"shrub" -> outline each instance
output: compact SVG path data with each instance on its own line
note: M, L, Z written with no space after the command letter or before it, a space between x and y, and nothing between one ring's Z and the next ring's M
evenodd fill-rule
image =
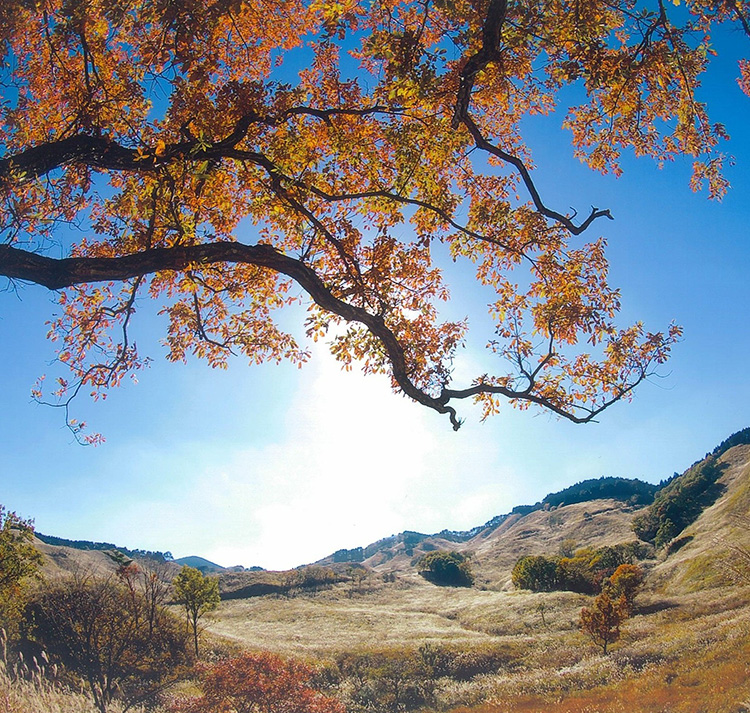
M558 565L559 559L554 557L546 557L542 555L527 555L518 559L512 571L512 581L515 587L521 589L528 589L534 591L552 591L558 588Z
M275 713L345 713L344 705L334 698L324 695L313 686L314 670L297 660L283 658L270 652L246 653L208 665L201 665L197 668L201 695L176 701L174 710L185 713L264 713L268 711Z
M646 544L636 541L598 548L581 548L570 556L527 555L518 559L512 571L512 580L515 588L528 589L538 592L559 590L576 592L586 594L595 594L601 592L602 586L618 567L624 564L632 564L639 559L643 559L651 555L653 548Z
M342 676L348 680L350 693L350 704L348 708L357 711L369 711L384 712L410 710L432 703L435 686L435 678L434 671L420 654L412 651L390 650L391 651L356 654L349 654L339 657L338 666Z
M186 660L187 643L184 628L176 618L160 606L151 619L148 615L148 602L140 592L128 589L116 576L104 579L88 575L78 575L48 586L40 592L28 608L26 619L30 635L56 660L86 681L95 704L101 713L105 713L117 692L128 700L142 700L163 685Z
M470 587L475 580L467 556L458 552L434 551L428 553L421 557L417 564L418 571L427 580L439 585L463 587Z

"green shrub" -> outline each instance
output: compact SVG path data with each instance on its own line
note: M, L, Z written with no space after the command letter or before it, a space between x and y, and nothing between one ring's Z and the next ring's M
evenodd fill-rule
M529 555L519 558L512 571L512 581L515 587L521 589L528 589L534 591L552 591L559 588L558 565L559 559L555 557L546 557L542 555Z
M651 556L652 548L644 543L632 542L597 548L580 548L570 557L535 555L527 555L518 559L512 571L512 580L515 587L521 589L529 589L536 592L562 590L594 595L601 591L603 583L623 564L633 565L637 561Z
M459 552L435 551L423 555L417 563L417 569L423 577L434 584L461 587L470 587L474 581L474 576L471 570L469 559L466 555Z

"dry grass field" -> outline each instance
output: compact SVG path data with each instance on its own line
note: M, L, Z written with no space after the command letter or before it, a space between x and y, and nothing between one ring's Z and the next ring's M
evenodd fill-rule
M326 591L289 597L279 595L223 602L209 625L209 631L252 648L264 648L287 654L327 657L353 650L374 650L393 646L416 647L421 644L438 642L474 646L512 639L542 636L550 626L564 632L575 628L574 620L587 597L569 592L545 593L489 591L435 586L415 574L399 577L394 584L364 583L361 594L347 584L338 585ZM538 609L544 603L545 627Z
M688 544L667 557L664 553L644 564L648 576L632 617L624 622L621 638L606 656L578 630L580 610L593 598L569 592L534 593L509 589L511 563L521 554L553 552L565 538L584 544L612 544L633 539L628 524L634 510L608 500L574 505L547 512L540 511L506 525L481 541L470 543L481 586L469 589L433 586L403 565L407 558L397 553L389 559L397 580L385 584L381 575L388 568L380 563L361 586L344 582L324 591L289 596L275 595L223 602L209 626L213 634L243 647L265 649L324 662L350 652L415 651L426 644L442 644L466 651L503 650L505 663L496 670L465 681L440 680L432 709L457 713L637 713L739 713L750 710L750 586L733 581L727 564L733 543L750 547L750 534L740 518L750 510L750 446L735 448L724 456L723 495L684 532Z
M578 547L612 545L633 540L630 522L639 509L609 499L536 511L524 517L515 517L465 543L440 541L441 546L470 553L477 580L473 588L436 587L417 574L414 563L421 553L437 546L427 541L409 549L395 541L372 557L365 579L339 582L316 591L297 588L284 593L225 600L207 620L206 645L220 653L237 649L268 650L323 666L329 691L343 696L352 713L403 713L407 711L464 713L750 713L750 574L738 579L731 565L737 545L750 552L750 446L739 446L722 456L721 495L681 536L685 544L672 552L662 551L641 563L647 575L632 616L623 622L621 636L606 654L579 630L580 608L590 605L594 597L570 592L535 593L513 589L509 574L517 557L528 554L555 554L566 541ZM446 651L455 659L482 664L467 676L441 674L429 683L429 694L420 705L408 705L396 696L391 703L373 702L353 696L351 673L343 674L342 661L363 660L378 662L378 676L400 685L397 662L413 662L436 650ZM62 693L42 675L14 682L0 666L0 713L95 713L89 699L75 692ZM227 575L223 591L237 590L254 581L280 584L288 574L264 572ZM47 574L67 569L77 554L64 548L48 548ZM110 566L100 553L89 554L93 564L104 569Z
M606 657L577 628L580 607L591 598L571 593L497 592L444 588L414 581L390 589L380 588L370 593L349 595L341 585L329 591L289 598L269 597L222 603L210 631L243 647L265 649L321 661L348 652L411 650L428 643L449 644L468 651L502 647L507 653L507 668L463 682L444 680L438 688L436 709L493 713L536 711L542 713L644 711L659 713L738 713L750 709L750 589L739 587L721 587L711 590L668 596L650 591L640 596L634 617L626 621L621 638Z

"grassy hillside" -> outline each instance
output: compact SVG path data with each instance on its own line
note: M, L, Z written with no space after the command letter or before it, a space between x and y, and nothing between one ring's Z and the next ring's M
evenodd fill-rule
M647 575L632 612L607 655L579 630L581 607L590 606L594 597L572 592L534 592L514 589L510 575L517 558L527 555L551 556L584 548L600 548L634 541L632 522L650 506L613 498L546 506L505 516L460 538L443 532L437 537L407 532L361 549L360 563L341 555L320 565L284 572L222 572L223 602L208 621L208 633L217 650L242 649L269 650L324 665L320 678L329 691L343 697L351 713L398 713L415 710L461 713L641 713L739 713L750 710L750 570L738 578L733 568L737 546L750 553L750 445L741 443L716 454L716 498L673 540L639 563ZM416 564L423 554L439 549L467 553L477 581L471 589L436 586L418 575ZM105 573L115 570L117 557L102 550L81 550L38 543L46 556L45 573L53 576L83 565ZM18 689L3 691L0 679L0 705L18 695ZM64 713L88 709L72 707L49 708ZM678 478L669 483L673 491L679 488Z
M348 656L388 655L411 661L426 647L447 647L457 655L501 661L491 670L463 680L443 676L436 684L432 709L466 713L507 713L519 711L554 713L649 711L656 713L735 713L750 709L750 682L746 668L750 653L750 599L748 587L736 585L726 564L732 546L750 547L750 531L738 519L750 509L750 446L736 446L720 457L722 495L680 535L689 538L682 547L667 548L641 565L648 571L644 588L637 598L634 615L623 624L621 638L607 657L577 629L581 607L590 604L593 597L567 592L536 593L513 590L509 573L518 556L556 552L563 546L598 546L633 541L631 521L643 509L614 500L597 500L512 516L497 528L460 543L426 537L409 548L397 539L365 561L369 575L360 581L341 582L324 591L283 596L278 594L223 602L209 627L214 634L239 645L334 662ZM471 552L478 585L470 589L433 586L415 573L414 563L426 545Z

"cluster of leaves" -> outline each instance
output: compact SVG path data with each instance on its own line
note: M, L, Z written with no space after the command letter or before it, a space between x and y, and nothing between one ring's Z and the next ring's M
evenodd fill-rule
M132 559L140 558L153 560L158 562L171 561L173 558L171 552L152 551L140 549L131 549L104 542L99 542L84 540L73 540L44 534L36 531L35 536L44 543L56 546L61 546L70 547L75 549L88 550L106 551L110 550L117 551Z
M612 546L605 546L598 548L581 548L571 556L561 556L529 555L520 557L514 566L512 573L512 582L516 588L537 591L551 591L560 590L591 594L600 592L607 581L620 566L633 564L651 554L652 548L636 541Z
M418 572L426 579L434 584L461 587L470 587L474 582L474 577L470 563L470 557L464 553L452 551L432 551L422 556L417 563Z
M726 466L718 462L715 456L711 455L702 461L695 464L680 476L672 480L658 492L652 505L633 519L633 529L637 537L644 541L653 543L657 548L663 547L682 532L688 525L695 521L704 509L712 504L722 492L722 488L718 480Z
M165 320L168 358L179 362L193 355L220 369L234 353L256 362L308 359L308 351L276 323L275 312L307 296L309 337L330 339L330 350L345 367L359 362L366 373L387 373L395 389L461 425L454 405L462 399L479 400L485 417L497 412L502 398L521 408L537 405L577 422L589 421L613 402L626 398L667 357L681 330L651 333L640 323L619 325L620 292L609 284L604 239L581 242L577 237L610 212L594 208L585 218L547 206L530 172L532 155L522 133L527 116L560 111L577 155L595 171L619 173L621 154L628 150L662 163L682 154L694 159L693 188L705 183L714 197L726 191L719 145L726 135L695 96L710 59L713 26L732 20L748 33L746 3L690 3L676 9L655 0L634 8L631 0L583 0L418 2L414 0L265 0L262 13L249 1L208 3L4 0L0 9L1 81L9 87L0 116L0 275L63 291L50 330L62 369L51 390L41 383L33 394L65 407L81 391L98 398L149 363L131 335L140 298L155 299ZM495 367L464 385L453 385L453 360L466 335L467 321L442 321L439 307L450 295L435 252L439 245L486 290L494 329L487 339ZM747 88L747 63L741 67L742 87Z

